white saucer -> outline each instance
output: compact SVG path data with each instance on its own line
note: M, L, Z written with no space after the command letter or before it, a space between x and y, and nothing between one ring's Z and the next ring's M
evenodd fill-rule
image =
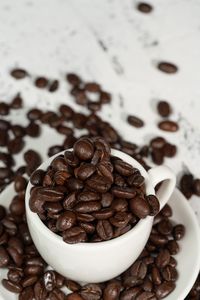
M176 284L176 289L169 296L164 299L169 300L182 300L186 297L194 283L200 269L200 232L196 217L193 211L188 202L182 194L176 189L173 194L169 202L169 203L173 210L173 215L172 220L176 223L180 223L185 225L186 229L186 234L184 238L180 242L180 246L181 250L179 254L175 256L178 262L178 266L179 278ZM0 195L0 204L8 207L13 196L15 192L12 184L4 190ZM3 287L0 283L0 300L17 300L18 298L16 295L9 292L5 289ZM0 269L0 282L3 277L6 278L6 270Z

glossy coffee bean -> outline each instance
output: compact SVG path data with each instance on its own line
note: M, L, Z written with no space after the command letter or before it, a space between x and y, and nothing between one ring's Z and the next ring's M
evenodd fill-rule
M0 246L0 268L6 267L10 261L10 258L8 253L4 247L2 246Z
M171 293L175 288L175 284L173 282L169 282L165 281L163 283L159 285L156 289L156 297L157 295L158 299L161 299L165 297Z
M94 147L92 143L88 140L87 139L83 139L81 140L76 142L74 146L74 152L76 156L82 160L88 160L92 158L94 151Z
M131 125L137 128L140 128L144 126L144 121L141 119L135 116L131 115L130 114L127 118L127 122Z
M150 208L150 212L149 214L150 216L154 216L158 214L160 210L160 204L158 198L154 195L147 195L145 198L148 203Z
M155 260L155 262L158 268L163 268L169 264L170 262L170 252L166 249L162 249L158 254Z
M171 109L170 104L166 101L159 101L157 107L158 113L163 117L168 117L171 113Z
M184 225L180 224L176 225L173 229L173 234L174 238L176 241L180 240L184 237L185 233L185 229Z
M161 121L158 125L160 129L166 131L170 132L174 132L178 131L179 127L177 123L169 120L165 120L167 121Z
M178 243L174 240L171 240L167 243L167 247L171 255L176 255L179 251L179 247Z
M85 300L77 293L72 293L68 295L67 294L66 300Z
M28 287L22 290L24 291L21 292L19 296L19 300L34 300L34 292L32 287Z
M168 281L172 281L173 282L177 280L178 276L178 274L175 268L174 268L169 265L165 267L162 271L162 275L164 279L164 280Z
M153 138L150 142L150 146L155 149L162 149L165 145L166 144L166 140L162 137L155 137L157 138Z
M120 300L131 300L136 299L137 296L141 293L142 289L139 287L134 287L123 291L120 295Z
M102 291L100 285L96 284L92 283L94 284L87 284L82 287L80 293L81 297L85 300L100 300L102 295Z
M104 290L103 295L103 299L106 300L117 300L119 296L121 290L121 286L120 282L116 280L116 281L111 282L107 284L106 288Z
M26 70L22 69L13 69L10 73L11 76L18 80L20 79L24 79L27 75L28 77L28 74Z
M147 266L140 260L136 261L131 267L130 269L130 273L133 277L134 276L139 279L144 279L146 275L147 271Z
M63 232L62 237L63 235L63 240L66 242L71 244L76 243L85 242L87 241L87 237L86 233L83 228L79 227L73 227Z
M81 180L85 180L89 178L96 170L96 167L94 165L90 164L82 164L82 165L74 170L75 174L75 176Z
M97 224L97 225L96 229L98 234L102 240L110 240L113 236L113 230L112 226L108 220L99 220Z
M9 291L13 293L17 293L17 294L21 292L22 290L22 286L20 284L11 282L11 281L4 279L3 278L2 283L3 287Z
M134 198L130 199L129 203L131 211L134 214L138 217L142 219L146 217L146 216L150 214L150 208L148 202L144 199L138 196L137 196Z
M64 231L74 226L76 222L76 216L73 212L69 211L66 211L60 215L57 220L56 225L57 229L60 231Z
M157 224L157 228L158 232L164 235L170 235L172 233L173 227L170 221L167 218L165 221L165 219L161 221Z
M178 67L175 65L169 62L160 62L157 67L158 67L159 70L165 73L169 74L173 74L177 72L178 71Z
M134 197L135 197L136 193L135 189L133 188L129 188L117 187L113 187L112 190L113 195L116 197L121 198L130 199Z

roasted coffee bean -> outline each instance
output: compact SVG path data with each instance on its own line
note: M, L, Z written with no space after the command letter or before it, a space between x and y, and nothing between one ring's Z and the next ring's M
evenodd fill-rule
M9 112L10 108L8 104L4 102L0 102L0 115L4 116L9 114Z
M127 181L130 186L133 186L138 188L142 186L144 184L145 180L145 178L137 172L134 173L136 174L134 174L129 177L128 177Z
M18 125L12 125L11 130L15 137L21 137L25 136L26 133L24 128L22 126Z
M8 280L4 279L3 278L2 283L3 287L7 289L9 291L13 293L17 293L17 294L21 292L22 290L22 286L18 283L14 283Z
M68 243L71 244L83 242L86 242L87 240L87 235L83 228L79 227L73 227L63 232L62 237L63 235L63 240Z
M151 280L147 277L144 279L144 281L142 285L143 290L147 292L152 292L153 288L153 284Z
M36 78L35 82L35 86L37 86L39 88L46 88L46 87L48 84L48 80L44 77L39 77L37 78Z
M139 279L144 279L146 275L147 271L147 266L140 260L136 261L130 268L130 274L133 276L137 277Z
M184 237L185 233L185 229L184 225L180 224L176 225L173 229L173 234L174 238L176 241L182 239Z
M172 233L173 227L171 223L168 219L163 219L165 220L161 220L157 225L157 228L158 232L164 235L170 235Z
M130 199L134 197L135 197L136 193L135 189L134 188L122 187L113 187L112 190L113 195L119 198L123 198Z
M85 300L77 293L72 293L68 295L67 294L66 300Z
M72 167L77 167L79 164L79 159L75 156L73 152L69 151L65 151L64 156L65 159L68 165L70 165Z
M178 243L174 240L171 240L167 243L167 247L171 255L176 255L179 251L179 247Z
M131 225L128 225L124 227L118 227L114 228L114 237L117 237L124 234L130 230L131 229Z
M109 190L111 186L111 182L108 181L105 177L98 175L95 175L91 176L88 180L87 178L86 184L90 189L100 193L105 193Z
M9 246L7 249L8 252L11 257L16 265L16 266L21 267L23 262L23 256L18 252L16 248L12 247Z
M29 110L27 114L28 119L31 121L35 121L40 119L42 115L42 111L40 109L34 108L30 110Z
M74 170L75 176L81 180L83 180L83 181L90 177L96 170L96 167L94 165L90 164L82 164L82 165Z
M22 150L24 146L24 142L22 138L21 137L17 137L13 139L8 141L7 148L9 153L13 154L17 154L18 153Z
M136 300L157 300L157 298L155 294L155 293L150 292L146 291L144 292L143 292L136 297Z
M163 275L164 280L169 281L173 281L173 282L177 280L178 276L178 274L175 268L174 268L169 265L165 267L161 272L162 272L162 277Z
M150 213L150 207L148 203L144 198L137 196L131 199L130 199L129 203L131 212L141 219L142 219L149 215Z
M164 153L165 156L168 157L173 157L175 156L177 152L177 148L176 146L169 143L166 143L163 149Z
M84 213L77 213L76 217L77 215L77 220L81 222L90 222L94 221L95 217L92 215Z
M22 176L19 175L15 177L14 182L15 191L18 192L25 190L27 185L27 180Z
M57 154L63 150L64 150L63 146L57 145L53 146L48 149L48 156L50 157L56 154Z
M78 201L82 202L93 201L97 201L101 199L101 198L100 194L99 194L95 192L87 191L83 192L85 191L81 192L80 192L77 197Z
M155 164L159 165L163 164L164 159L164 155L163 151L158 148L153 148L152 152L151 153L152 159Z
M28 275L30 276L26 276L21 282L22 287L25 288L31 286L32 286L37 282L38 278L39 277L32 275Z
M67 119L65 120L71 120L73 116L73 112L74 113L71 107L70 107L66 105L61 105L59 108L59 110L62 116L63 116Z
M106 300L117 300L119 297L121 289L121 285L120 281L116 280L113 280L113 283L112 281L106 285L106 289L105 287L103 294L103 299Z
M113 229L109 221L107 220L100 220L97 222L97 226L96 229L98 234L102 240L108 240L112 238L113 236Z
M13 109L19 109L23 107L23 101L20 95L20 93L18 93L12 100L10 104L10 107Z
M195 195L200 196L200 179L195 179L193 183L193 188L194 194L197 194Z
M37 199L43 202L56 202L62 200L65 194L57 189L53 188L37 188L37 190L32 194L33 198Z
M143 13L150 13L151 12L153 8L150 4L142 2L138 4L137 7L138 10Z
M154 233L156 234L151 234L150 237L150 239L149 239L151 243L152 243L156 246L162 246L168 243L168 238L166 236L159 234L158 234Z
M116 160L114 163L114 167L119 174L123 176L129 176L133 174L134 172L134 168L129 164L121 160Z
M167 203L162 210L161 213L164 217L169 218L172 216L172 209L171 208Z
M170 104L166 101L159 101L157 107L158 113L163 117L168 117L171 113L171 109Z
M169 264L170 262L170 254L168 250L166 249L162 249L158 254L155 260L155 262L158 268L163 268Z
M24 269L25 276L26 275L38 276L41 275L43 271L43 267L38 265L29 265L31 266L26 266Z
M0 220L2 220L5 216L6 215L6 211L4 207L5 206L0 205Z
M87 139L83 139L78 141L74 144L74 152L76 156L82 160L87 160L91 159L94 153L94 147L92 143Z
M74 192L70 193L65 199L64 197L63 204L64 209L68 210L72 209L75 205L77 201L76 198L76 194L76 193Z
M81 82L81 80L79 76L73 73L68 73L70 74L67 74L66 78L69 83L74 86L76 86L80 84Z
M178 67L175 65L171 63L167 62L160 62L157 67L158 67L159 70L165 73L169 74L173 74L177 72L178 71Z
M98 163L97 168L97 173L101 176L102 176L107 180L112 183L113 181L113 176L112 171L113 173L113 167L111 163L106 161L101 161L103 162Z
M131 213L123 212L117 212L114 216L109 219L110 222L113 226L118 227L123 227L127 226L131 219L132 219L132 215Z
M143 280L136 277L137 276L133 276L129 275L131 276L125 276L124 280L123 281L123 287L128 288L137 286L141 285L143 281L141 281Z
M32 121L31 121L27 127L26 128L26 134L30 136L31 137L36 138L34 137L39 137L40 135L40 126L36 123Z
M23 276L23 269L17 268L12 268L14 269L10 269L7 274L8 280L14 283L20 283L21 280Z
M75 205L74 209L76 212L83 213L91 213L97 211L99 211L101 208L101 203L98 201L88 201L84 202L80 202Z
M147 195L145 198L148 203L150 208L150 212L149 214L150 216L154 216L158 214L160 210L160 204L158 198L154 195Z
M9 255L5 248L2 246L0 246L0 268L6 267L10 261Z
M102 295L102 291L100 285L92 283L93 284L87 284L82 287L80 293L81 297L85 300L100 300Z
M62 205L60 204L62 203L56 202L46 202L44 205L45 210L47 210L47 212L50 212L54 214L61 212L63 209Z
M173 121L167 120L165 121L161 121L158 125L158 127L162 130L170 132L174 132L178 131L179 127L177 123Z
M66 184L68 188L71 192L75 191L79 191L83 189L84 187L84 183L80 180L72 177L68 179L66 183Z
M10 75L16 79L22 79L28 76L27 70L26 72L24 69L17 68L19 69L13 69L10 73Z
M160 270L155 266L153 266L151 270L151 275L153 284L156 285L160 285L162 282L162 278L160 272Z
M50 93L51 92L54 92L58 89L59 85L59 81L57 80L53 80L50 84L48 89Z
M64 185L64 184L71 175L70 173L66 171L60 170L61 171L56 171L54 175L54 179L53 177L55 183L58 185Z
M174 283L169 281L170 282L164 281L162 284L156 287L156 296L159 298L157 299L161 299L167 296L175 289L175 285Z
M31 174L30 181L32 185L36 186L40 186L42 185L45 174L45 171L41 170L42 169L38 169L36 170Z
M137 128L140 128L144 126L144 124L143 120L135 116L131 115L130 114L127 118L127 122L131 125Z
M19 225L19 231L21 235L21 238L24 244L26 245L30 245L32 242L32 240L29 232L28 227L27 225L22 223L22 224Z
M111 208L117 212L123 212L128 210L128 203L126 199L120 198L115 198L113 202L112 200Z
M11 170L7 168L0 167L0 179L4 179L3 180L10 177L12 174Z
M41 159L40 154L33 150L29 150L24 153L24 159L27 164L28 168L30 171L31 174L41 163Z
M66 211L60 215L57 220L56 225L57 229L60 231L64 231L70 228L75 225L76 221L76 216L73 212L69 211Z
M67 279L66 278L65 283L66 287L73 292L76 292L80 290L81 288L81 284L80 286L77 282Z
M182 192L188 200L192 195L193 193L193 187L194 179L192 174L183 174L182 178L181 176L180 184L180 188Z
M150 146L155 149L161 149L165 146L166 142L166 140L162 137L157 137L153 139L150 141Z
M58 125L60 126L56 127L57 132L59 132L59 133L67 136L72 135L73 135L73 129L72 129L68 127L63 125Z
M107 208L103 209L99 210L101 211L93 212L93 216L97 219L99 220L103 220L108 219L113 216L114 212L114 210L109 208Z
M132 300L136 299L137 296L141 293L142 289L139 287L134 287L123 291L120 295L120 300Z
M38 281L34 286L34 292L35 300L37 300L46 299L48 294L48 293L45 288L42 282L43 281Z
M169 265L174 268L175 267L177 266L177 262L175 258L171 256L170 258Z
M84 229L87 234L91 234L95 232L95 225L91 224L92 223L83 222L79 222L80 227Z
M24 250L24 246L20 238L13 236L15 237L10 237L9 242L8 240L8 245L11 247L16 249L19 254L23 254Z
M22 290L24 291L21 292L19 296L19 300L34 300L34 292L32 287L28 287Z
M105 208L110 206L113 200L113 195L110 193L104 193L103 195L102 193L101 203L102 207L103 207Z

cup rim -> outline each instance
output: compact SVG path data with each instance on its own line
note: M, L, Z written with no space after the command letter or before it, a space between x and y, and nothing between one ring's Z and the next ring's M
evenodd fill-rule
M26 189L25 200L25 204L27 219L27 223L32 222L39 232L43 231L43 234L50 239L54 240L54 242L60 243L66 248L70 247L79 248L92 248L96 247L96 248L105 246L109 246L112 244L118 243L120 241L128 239L132 235L137 231L141 229L147 223L155 217L149 216L143 219L140 219L136 225L127 232L121 235L110 240L98 242L87 242L81 243L71 244L64 242L61 236L51 231L42 221L39 217L38 214L31 211L29 205L30 194L30 190L33 186L29 181ZM150 181L149 175L142 165L136 160L129 155L119 150L111 148L111 155L116 156L120 158L126 162L137 168L145 179L146 193L147 195L151 194L155 195L155 191ZM43 162L37 169L47 170L46 169L54 158L65 153L65 151L71 151L74 149L70 148L60 152L54 155L48 159Z

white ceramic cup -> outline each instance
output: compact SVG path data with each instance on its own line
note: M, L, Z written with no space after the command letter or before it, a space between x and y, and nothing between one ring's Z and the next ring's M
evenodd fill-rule
M149 216L141 220L129 231L121 236L108 241L93 243L88 243L68 244L63 241L61 236L54 233L47 228L40 219L37 214L32 212L29 207L30 190L32 186L29 181L26 192L26 213L28 226L33 240L39 252L44 259L51 267L64 276L73 280L84 283L90 282L91 283L106 281L115 277L126 270L138 257L142 251L149 237L153 223L153 217ZM120 151L112 149L111 154L120 158L139 170L145 179L146 190L146 194L155 194L154 188L158 183L163 182L157 193L160 203L161 209L168 201L175 187L176 177L169 168L164 166L159 166L151 169L147 172L137 161L128 155ZM55 155L43 163L38 169L46 170L53 159L57 156L66 152L64 151Z

